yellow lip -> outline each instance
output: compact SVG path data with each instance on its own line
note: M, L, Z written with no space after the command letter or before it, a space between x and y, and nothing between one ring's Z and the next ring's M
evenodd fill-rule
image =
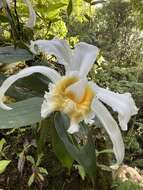
M85 88L83 95L77 101L76 95L72 92L66 89L70 86L80 80L76 77L64 77L63 79L58 82L52 91L54 104L55 104L55 110L65 112L70 118L71 119L77 122L78 122L84 118L91 110L91 103L93 99L94 95L94 94L90 86L87 85Z

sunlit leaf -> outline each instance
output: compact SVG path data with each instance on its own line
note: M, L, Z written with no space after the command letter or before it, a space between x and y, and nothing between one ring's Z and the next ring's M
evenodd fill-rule
M59 12L59 9L67 5L66 3L60 3L62 2L58 3L53 3L49 4L47 10L46 9L47 13L47 17L50 21L51 20L55 19Z
M5 171L7 167L10 163L12 161L8 160L0 160L0 174L1 174Z
M30 156L26 156L26 159L30 162L32 162L30 163L35 165L35 161L33 157L29 155Z
M33 183L35 179L35 173L33 173L30 177L28 181L28 186L30 187Z
M0 141L0 153L2 151L3 147L3 146L6 142L6 141L3 137Z
M47 168L39 167L38 168L40 172L41 173L42 173L47 175L48 173L46 169Z

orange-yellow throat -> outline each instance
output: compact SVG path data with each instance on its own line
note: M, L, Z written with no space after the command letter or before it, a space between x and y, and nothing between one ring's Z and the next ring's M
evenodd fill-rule
M71 92L69 88L67 88L79 81L79 79L75 77L63 77L63 79L58 82L52 89L50 93L52 96L52 101L54 104L54 110L57 111L61 111L65 113L69 116L71 120L78 122L85 118L91 111L91 105L94 95L94 94L91 88L88 84L84 87L83 94L79 97L77 99L77 95L72 91ZM78 89L77 90L78 92Z

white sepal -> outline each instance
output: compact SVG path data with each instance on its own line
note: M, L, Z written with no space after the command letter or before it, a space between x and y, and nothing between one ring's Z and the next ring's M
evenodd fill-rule
M113 117L112 117L110 113L104 105L96 98L95 98L92 104L92 108L94 111L96 115L99 119L103 125L103 126L107 132L113 144L113 149L116 159L119 165L123 160L124 158L124 154L125 150L123 141L121 133L117 124Z
M60 77L59 73L52 69L44 66L31 66L33 67L26 68L22 70L17 74L11 76L5 80L2 84L0 88L0 107L7 110L10 109L10 108L3 103L3 98L5 94L5 93L11 85L19 79L26 77L33 74L34 73L40 73L44 75L50 79L51 81L55 83L56 82L61 79L61 75Z
M49 55L53 55L57 58L58 62L59 63L64 65L67 70L69 66L70 61L71 63L72 49L71 51L70 47L66 41L64 40L52 39L54 40L43 40L31 41L30 50L35 54L44 53Z
M122 94L116 93L106 89L102 88L95 84L92 85L92 86L98 99L99 99L103 102L108 105L116 112L118 112L118 116L119 122L120 125L122 130L127 130L127 125L131 117L132 116L136 114L137 114L138 110L132 97L130 93L126 93Z
M81 77L85 77L87 75L95 61L98 54L99 50L96 46L92 45L82 42L81 42L77 44L76 43L75 49L73 51L73 61L71 65L70 64L71 70L78 70Z

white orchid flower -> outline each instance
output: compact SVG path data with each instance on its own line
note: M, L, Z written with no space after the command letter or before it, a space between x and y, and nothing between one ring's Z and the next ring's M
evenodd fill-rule
M113 146L114 153L118 163L122 163L124 156L124 145L121 134L120 130L116 122L108 110L103 103L104 103L112 107L114 111L118 112L118 116L119 122L121 129L126 130L127 128L127 124L131 116L136 114L138 110L134 102L134 101L129 93L121 94L112 92L108 90L102 88L87 79L87 75L91 68L97 56L98 52L98 48L92 45L85 43L81 42L76 45L72 50L65 40L52 39L54 40L39 40L32 42L30 48L32 52L36 54L40 52L46 53L50 55L55 55L59 63L64 65L66 72L64 76L62 76L56 71L50 68L43 66L35 66L28 68L24 69L17 74L9 77L10 78L6 79L0 88L0 107L7 110L11 109L2 102L2 98L7 90L15 81L19 79L30 75L34 73L40 73L46 76L53 82L49 84L49 91L45 93L43 102L41 108L41 117L44 118L48 116L54 111L60 111L66 113L70 119L70 125L67 132L71 134L79 131L80 127L79 123L84 120L86 122L93 121L95 115L99 118L111 139Z

